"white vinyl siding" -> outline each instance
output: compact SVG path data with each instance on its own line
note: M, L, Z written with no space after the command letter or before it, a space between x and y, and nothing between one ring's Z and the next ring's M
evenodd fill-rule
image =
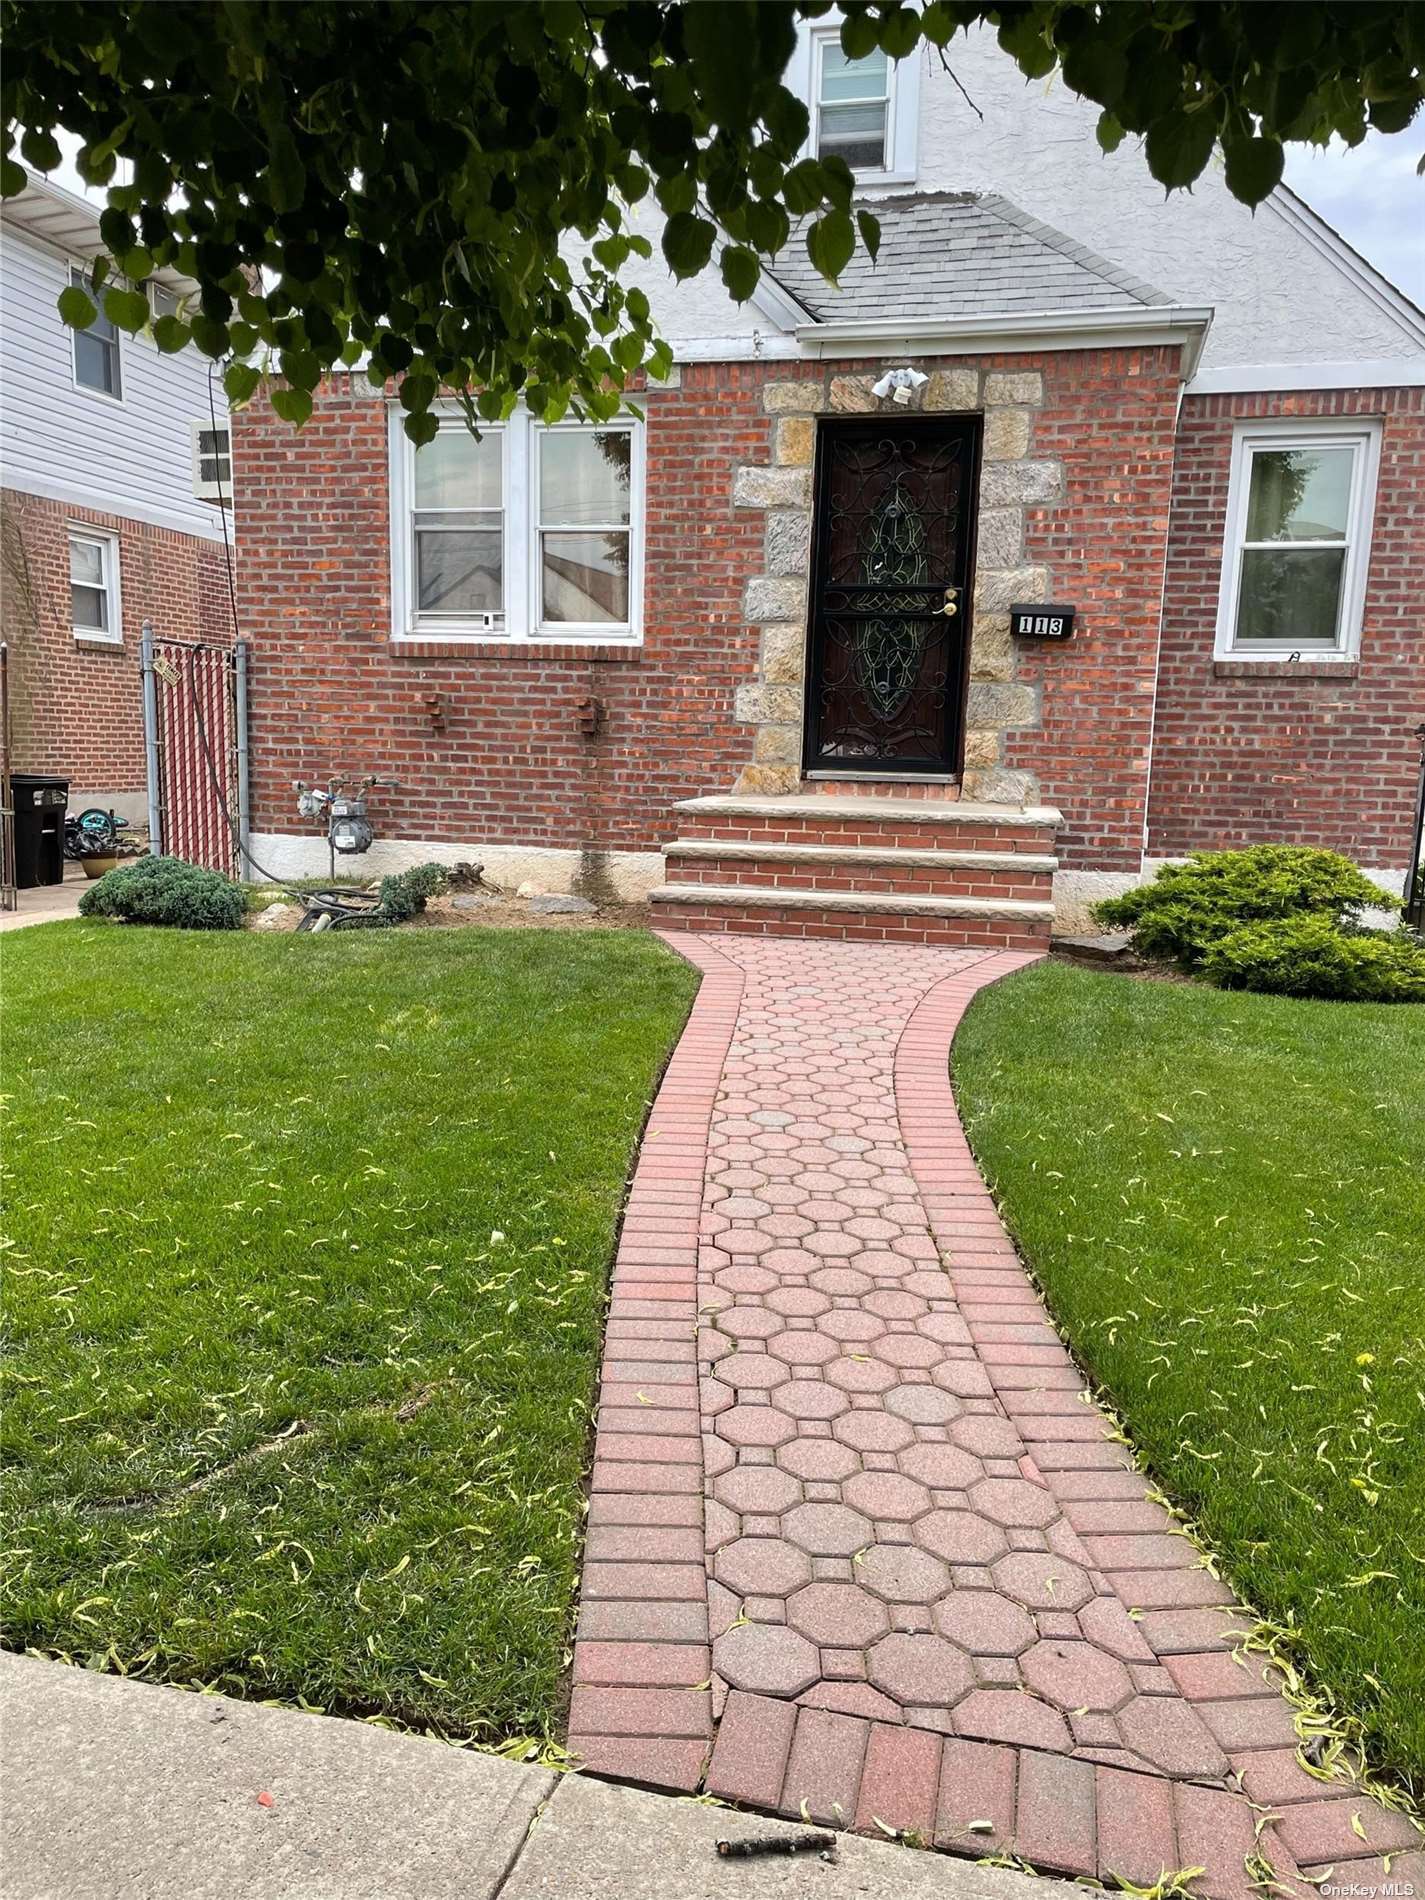
M1239 425L1234 435L1216 644L1218 658L1279 659L1352 659L1359 652L1379 450L1380 424L1360 420L1283 422L1279 420Z
M0 376L6 395L0 415L0 449L7 487L78 507L142 521L210 539L221 538L221 510L193 493L192 423L209 415L208 361L193 350L165 357L145 334L120 339L122 402L75 384L73 332L60 319L56 305L74 263L7 225L0 251ZM214 374L214 397L219 427L227 427L227 406L218 372Z
M623 416L607 424L538 424L523 410L473 439L459 410L450 406L442 414L435 442L417 451L405 435L399 410L390 416L392 633L396 639L636 643L642 634L643 430L637 419Z

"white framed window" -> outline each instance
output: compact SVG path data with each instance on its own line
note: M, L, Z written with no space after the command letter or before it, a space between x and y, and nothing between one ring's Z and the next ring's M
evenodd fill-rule
M636 643L642 636L643 428L637 417L621 417L607 424L568 422L544 426L522 411L473 437L457 406L441 409L437 437L419 450L407 440L396 409L390 419L393 638Z
M102 291L93 288L87 271L77 266L70 266L70 284L85 292L96 305L96 317L85 330L71 330L73 358L73 377L76 386L122 400L122 387L119 334L116 326L103 314Z
M1380 443L1380 423L1345 419L1294 423L1277 421L1238 425L1234 435L1216 644L1217 658L1352 659L1359 649Z
M801 23L796 53L788 66L785 83L807 102L812 120L807 152L819 158L837 154L850 166L861 184L872 187L915 182L917 174L919 99L923 53L920 49L901 61L892 61L879 50L860 60L848 61L840 46L840 16L834 13L812 23Z
M122 640L119 543L116 536L76 525L68 531L72 630L75 638L119 644Z
M149 279L146 286L152 318L156 320L165 316L178 316L182 306L182 299L179 293L161 284L156 279Z
M226 426L213 427L211 421L196 421L191 424L191 444L193 491L196 498L226 504L232 501L231 430Z

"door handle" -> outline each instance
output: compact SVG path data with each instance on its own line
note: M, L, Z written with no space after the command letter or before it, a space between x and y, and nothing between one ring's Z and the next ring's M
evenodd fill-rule
M958 612L958 595L960 590L954 586L950 586L945 589L944 604L941 611L946 617L954 617Z

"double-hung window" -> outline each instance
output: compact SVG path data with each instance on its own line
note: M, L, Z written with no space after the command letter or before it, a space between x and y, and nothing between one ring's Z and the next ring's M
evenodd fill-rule
M393 633L396 638L529 641L637 640L640 632L641 592L642 430L635 418L608 423L540 425L522 411L473 437L458 409L441 413L435 440L417 450L410 444L394 411L391 419Z
M878 51L853 61L843 52L838 38L822 36L817 41L816 80L816 156L840 156L854 172L880 173L889 169L888 146L891 130L891 63L886 53Z
M1380 432L1377 423L1327 421L1308 424L1256 423L1238 427L1234 440L1217 639L1218 658L1349 659L1358 651L1368 564Z
M103 312L102 303L103 292L92 287L88 272L76 266L71 266L70 283L85 293L96 304L96 316L85 330L72 330L73 372L75 385L122 399L119 334L117 328Z
M76 638L117 643L123 640L119 590L119 550L116 536L74 528L68 531L72 630Z

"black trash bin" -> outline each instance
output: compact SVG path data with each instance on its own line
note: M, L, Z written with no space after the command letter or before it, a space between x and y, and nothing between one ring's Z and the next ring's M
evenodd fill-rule
M22 889L61 884L64 873L63 844L69 785L68 779L48 775L12 773L10 781L13 814L16 888Z

